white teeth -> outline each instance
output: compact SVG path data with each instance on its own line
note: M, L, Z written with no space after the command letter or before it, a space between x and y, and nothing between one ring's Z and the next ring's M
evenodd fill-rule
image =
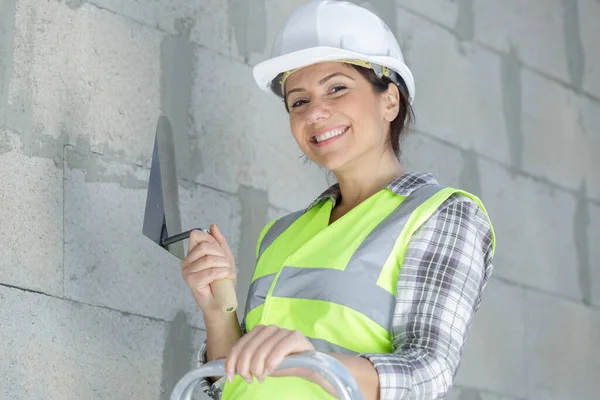
M340 128L342 129L337 129L329 131L322 135L318 136L315 137L316 142L320 142L342 134L346 131L347 128Z

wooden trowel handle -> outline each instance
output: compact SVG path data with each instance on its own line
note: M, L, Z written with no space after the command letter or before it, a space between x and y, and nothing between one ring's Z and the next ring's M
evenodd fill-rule
M221 311L225 313L229 313L233 312L237 309L238 305L237 298L234 285L232 280L228 279L220 279L222 280L217 280L211 283L211 287L214 296Z

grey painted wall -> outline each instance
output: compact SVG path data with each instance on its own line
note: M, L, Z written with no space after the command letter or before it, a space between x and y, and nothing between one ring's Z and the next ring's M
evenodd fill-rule
M178 378L194 364L195 353L203 338L202 319L179 273L179 262L140 235L156 120L162 112L170 117L175 129L184 229L218 222L235 250L239 269L238 292L242 308L253 266L254 245L260 229L268 220L305 206L329 184L325 173L313 165L305 165L290 133L282 104L254 87L251 67L266 57L277 28L302 0L135 0L0 0L0 333L0 399L166 398ZM403 149L408 170L431 170L447 185L457 185L481 196L492 217L498 238L495 272L472 329L450 400L595 399L600 388L600 248L595 242L600 236L600 1L594 0L374 0L356 2L378 12L397 35L416 78L416 130Z

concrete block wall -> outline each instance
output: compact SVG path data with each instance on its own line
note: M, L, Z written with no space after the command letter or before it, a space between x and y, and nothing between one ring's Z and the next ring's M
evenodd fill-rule
M139 1L95 0L1 0L0 5L0 327L0 399L76 399L166 398L178 378L193 366L196 351L204 336L201 316L179 274L179 262L140 235L156 120L161 113L169 116L175 129L183 228L220 224L235 251L239 270L238 294L242 310L252 270L255 241L262 226L271 219L305 206L331 182L331 177L314 165L305 164L291 136L283 105L254 86L251 67L266 57L276 31L290 12L307 0L155 0ZM594 244L600 236L600 45L600 1L591 0L373 0L356 2L378 13L397 35L416 78L416 130L404 145L404 163L409 170L432 170L444 184L458 186L481 196L493 219L499 241L494 274L467 342L464 358L449 400L529 400L595 399L600 388L596 375L600 367L600 247Z

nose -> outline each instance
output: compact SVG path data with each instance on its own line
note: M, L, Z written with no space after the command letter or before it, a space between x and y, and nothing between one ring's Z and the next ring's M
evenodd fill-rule
M307 123L311 125L324 121L330 118L331 114L330 110L326 105L321 102L314 100L309 103L309 109L307 115Z

